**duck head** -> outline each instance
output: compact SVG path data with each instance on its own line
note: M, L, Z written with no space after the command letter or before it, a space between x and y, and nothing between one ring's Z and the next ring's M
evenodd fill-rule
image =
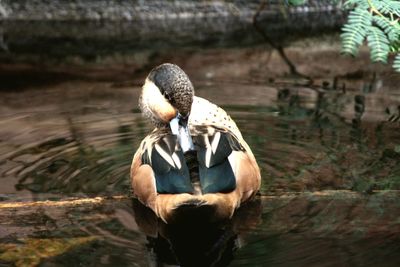
M175 64L165 63L151 70L144 83L139 101L139 106L143 114L153 122L156 127L170 127L173 134L177 135L182 148L185 151L193 149L193 145L188 128L188 120L193 101L194 91L193 85L184 71Z

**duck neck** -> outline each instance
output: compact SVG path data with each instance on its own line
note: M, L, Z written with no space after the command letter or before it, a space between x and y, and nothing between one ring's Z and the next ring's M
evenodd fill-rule
M184 153L191 150L195 150L191 135L189 130L188 123L188 118L183 118L179 113L175 118L171 120L170 125L172 133L177 136L177 138L183 152Z

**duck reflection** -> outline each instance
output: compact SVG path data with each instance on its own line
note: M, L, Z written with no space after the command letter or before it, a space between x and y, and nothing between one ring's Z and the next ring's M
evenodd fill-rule
M246 233L250 231L260 224L262 207L260 199L256 199L247 203L237 210L230 220L220 221L215 221L211 215L214 211L208 206L197 208L181 208L174 219L172 223L167 224L157 217L152 210L148 208L135 199L133 201L133 207L136 222L141 230L147 236L150 266L178 266L227 266L232 260L235 251L241 247Z

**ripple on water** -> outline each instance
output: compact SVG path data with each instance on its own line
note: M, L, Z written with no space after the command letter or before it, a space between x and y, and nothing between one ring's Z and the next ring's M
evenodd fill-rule
M134 120L119 125L103 123L101 130L97 126L92 128L91 123L71 124L71 132L66 136L16 147L2 158L2 175L4 180L12 176L15 180L15 186L17 190L27 190L37 193L45 192L68 193L77 193L81 192L94 193L108 192L121 193L122 185L126 183L129 172L131 157L139 141L137 137L144 129L136 128L136 130L131 128L131 122L134 126ZM115 133L107 133L115 131Z
M241 207L230 221L219 224L209 224L194 215L187 217L190 223L185 222L179 226L167 225L157 219L149 209L137 202L125 197L77 199L54 202L34 202L25 206L6 208L2 207L1 220L8 222L10 232L15 231L14 236L3 239L3 232L0 236L0 252L3 247L2 242L9 243L18 238L18 249L7 247L8 252L16 257L22 258L29 252L28 262L37 254L36 249L42 246L49 247L50 254L40 253L42 264L58 264L105 265L110 264L129 265L133 261L141 266L167 264L179 264L185 266L210 266L210 262L222 266L263 266L311 265L320 266L321 262L331 265L349 265L364 266L370 264L381 266L395 266L399 259L398 212L400 205L398 193L389 192L368 196L353 193L337 191L262 197ZM60 239L73 247L68 252L56 253L60 250ZM1 253L0 260L4 259ZM82 237L85 241L82 245Z
M228 224L220 228L213 226L202 228L197 238L215 233L212 247L202 247L191 234L169 229L145 211L136 209L130 199L104 198L95 203L66 205L61 208L44 203L30 206L32 216L23 209L2 209L0 220L8 223L7 232L0 235L0 241L12 243L27 237L20 249L12 250L19 259L24 251L31 251L32 240L47 247L49 238L54 238L52 245L59 243L57 238L62 238L72 245L85 241L85 245L59 255L51 255L43 261L49 264L126 265L133 262L141 266L156 262L175 265L178 255L191 255L192 259L220 260L223 264L261 266L311 265L324 262L334 265L359 265L398 262L398 196L370 196L340 193L287 195L286 191L314 191L324 189L350 189L367 192L372 189L400 189L399 124L395 121L400 100L397 95L380 95L360 97L353 93L331 92L286 83L272 85L221 83L198 86L197 93L223 107L234 118L254 153L262 170L261 203L243 207ZM129 170L132 156L143 137L151 130L151 126L141 117L136 108L139 88L116 89L104 84L82 84L76 90L73 82L44 92L39 90L22 91L17 94L7 94L7 102L3 106L4 112L0 120L0 197L10 201L30 198L34 200L63 198L70 196L129 195ZM25 105L20 102L22 98L32 100ZM210 259L194 252L209 253ZM277 192L281 197L268 197ZM83 236L92 238L83 240L78 238Z
M356 188L367 191L368 187L393 189L400 188L398 179L393 182L380 177L371 179L370 174L379 171L389 173L388 177L395 177L399 171L397 167L390 168L396 160L399 142L398 124L389 121L395 117L400 100L397 95L377 94L360 97L356 94L322 90L293 84L259 85L254 84L220 83L197 86L197 94L213 101L223 107L234 118L254 153L262 170L263 182L262 194L280 191L287 191ZM138 113L136 102L140 88L117 89L121 95L116 93L114 88L99 84L96 92L90 83L76 91L68 83L69 94L63 86L57 89L49 90L46 95L50 100L56 96L58 103L48 105L44 99L39 97L40 91L24 91L7 97L11 104L7 107L8 112L1 118L0 143L0 168L2 180L5 185L0 190L1 194L18 194L22 192L71 194L78 193L123 193L129 190L129 171L131 158L141 139L151 130L151 126ZM23 93L33 100L25 107L11 97L24 98ZM368 174L365 179L357 180L363 174ZM63 93L65 98L61 101L58 95ZM352 162L347 161L349 157L353 158ZM233 89L238 94L231 94ZM386 102L388 107L382 108Z
M2 115L0 122L0 175L3 185L0 190L0 194L11 196L30 197L31 193L38 199L42 194L45 199L47 193L58 194L78 194L82 193L101 194L119 194L128 190L130 162L133 154L141 139L149 129L149 125L145 123L140 114L131 112L132 108L136 106L135 101L138 90L129 89L130 98L126 96L128 90L118 90L122 95L115 94L113 87L106 89L100 86L99 91L99 97L93 92L88 101L86 88L81 88L81 99L77 89L69 95L63 92L68 89L61 87L48 91L48 101L57 101L50 104L42 98L36 97L35 92L40 96L41 91L26 91L14 95L19 99L25 94L33 100L26 105L20 105L17 100L9 100L8 111ZM65 99L59 99L60 94L64 94ZM109 97L105 103L105 96ZM93 90L91 85L88 90Z

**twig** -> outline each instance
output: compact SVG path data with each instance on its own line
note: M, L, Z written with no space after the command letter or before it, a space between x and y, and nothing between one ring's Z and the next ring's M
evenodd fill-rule
M253 25L254 27L257 31L271 47L277 51L279 55L284 61L288 66L291 74L294 75L309 79L309 77L305 75L298 72L296 67L287 56L282 46L274 42L263 30L258 23L258 19L260 15L261 12L265 9L267 5L267 1L262 1L254 16L253 17Z

